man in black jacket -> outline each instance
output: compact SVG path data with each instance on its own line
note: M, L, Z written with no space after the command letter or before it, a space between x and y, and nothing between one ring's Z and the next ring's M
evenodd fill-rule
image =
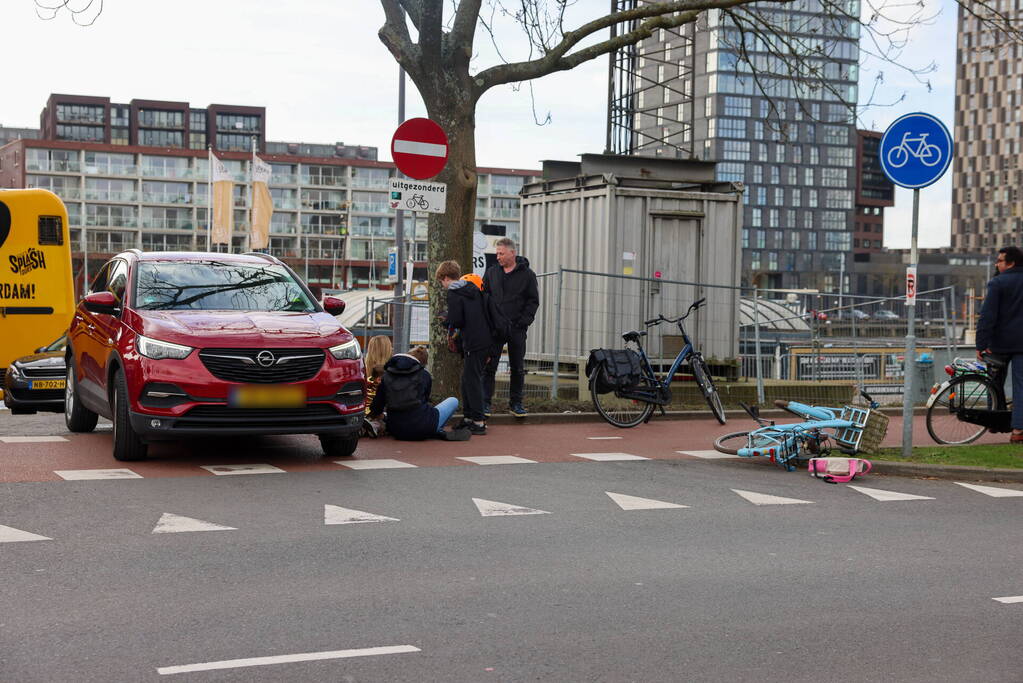
M1023 443L1023 250L1014 246L999 249L996 263L997 275L989 282L976 332L976 345L978 358L991 353L1009 355L1011 359L1013 406L1011 443Z
M459 330L464 361L461 383L462 400L464 408L465 424L473 435L486 435L486 427L483 406L483 373L485 361L493 346L493 339L484 309L482 293L476 284L459 278L461 274L459 263L452 261L445 261L438 266L435 277L447 291L447 326Z
M524 363L525 347L528 327L533 321L539 305L537 279L526 258L517 255L514 241L509 238L502 238L496 241L496 256L498 263L490 267L484 274L484 291L488 292L491 302L491 316L495 329L496 347L486 367L485 384L485 413L489 414L495 386L495 377L503 348L507 344L511 376L509 409L517 417L525 417L527 412L523 405L523 394L525 374Z

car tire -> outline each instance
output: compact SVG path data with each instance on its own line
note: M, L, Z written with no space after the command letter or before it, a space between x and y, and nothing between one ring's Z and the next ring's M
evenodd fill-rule
M332 458L341 458L350 457L355 453L359 440L359 435L349 436L342 436L327 434L320 434L319 438L323 451L325 457Z
M113 457L119 461L133 461L146 460L148 447L134 430L130 421L128 392L126 379L123 373L119 370L115 372L112 412L113 416Z
M74 367L72 360L68 359L66 376L65 399L65 420L68 431L75 433L86 433L94 430L98 421L98 415L85 407L81 402L78 395Z

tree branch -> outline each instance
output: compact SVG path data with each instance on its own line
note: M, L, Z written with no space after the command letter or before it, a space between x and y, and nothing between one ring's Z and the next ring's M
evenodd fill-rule
M561 42L546 52L544 56L535 60L498 65L481 72L474 79L481 92L497 85L536 78L557 71L568 70L584 62L613 51L618 48L633 44L651 36L654 30L661 28L674 28L696 20L700 12L710 9L731 7L748 3L752 0L676 0L678 1L644 5L631 9L605 15L565 34ZM567 53L583 40L596 33L612 26L645 19L636 29L572 53ZM774 0L780 4L788 4L794 0Z
M443 0L418 0L420 6L421 20L417 26L419 31L419 44L423 59L436 64L440 63L443 32L442 28L443 18Z
M482 7L482 0L460 0L452 29L449 35L449 40L453 49L463 49L467 55L471 55L473 44L476 24Z
M399 0L380 0L385 13L385 24L378 30L378 36L382 42L388 49L398 63L410 72L419 70L419 54L418 47L412 43L408 30L404 12Z

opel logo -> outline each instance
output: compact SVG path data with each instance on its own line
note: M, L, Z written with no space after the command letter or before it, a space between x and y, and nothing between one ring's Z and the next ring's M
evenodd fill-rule
M276 360L272 352L264 350L257 354L256 359L257 362L261 367L268 368L274 365Z

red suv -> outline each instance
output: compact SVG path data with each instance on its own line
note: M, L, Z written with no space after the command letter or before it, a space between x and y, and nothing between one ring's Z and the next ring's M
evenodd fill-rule
M150 441L194 436L317 433L327 457L349 457L356 449L364 414L365 377L359 341L334 318L344 310L344 301L327 296L321 306L289 267L267 254L145 253L134 249L120 254L102 267L76 311L68 334L65 412L67 427L73 432L91 432L100 414L113 422L113 456L119 460L144 460Z

